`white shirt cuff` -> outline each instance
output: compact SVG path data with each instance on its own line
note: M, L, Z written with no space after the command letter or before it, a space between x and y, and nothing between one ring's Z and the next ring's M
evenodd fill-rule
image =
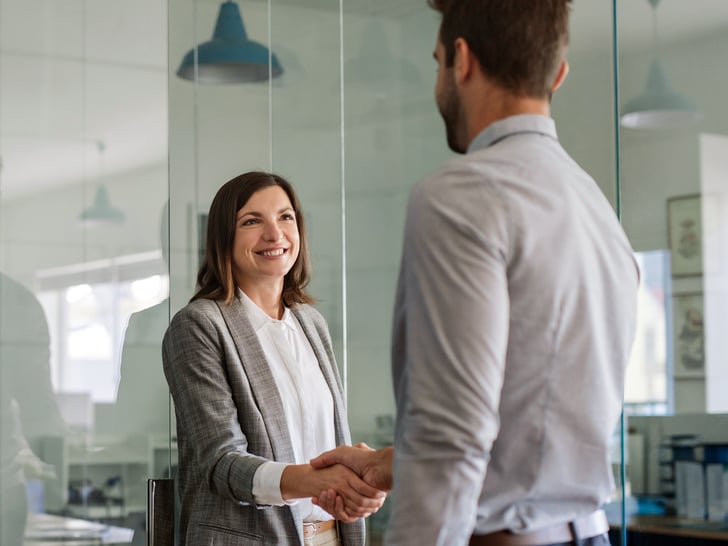
M282 497L280 486L281 479L283 471L288 465L287 463L273 462L267 462L260 465L256 471L253 477L252 493L256 503L260 505L273 505L278 506L295 504L295 501L285 501Z

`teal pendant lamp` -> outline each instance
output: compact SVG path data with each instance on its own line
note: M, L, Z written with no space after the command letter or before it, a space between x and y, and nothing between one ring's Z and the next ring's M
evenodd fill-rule
M89 227L105 224L120 224L124 222L126 217L125 213L112 205L109 196L108 190L103 184L99 183L95 193L93 204L89 207L85 208L79 215L78 219L82 226ZM99 159L99 181L103 180L104 174L104 161L105 143L99 139L96 143Z
M622 125L629 128L657 129L683 126L699 120L701 116L692 100L674 90L667 79L665 69L657 58L651 64L649 71L645 92L626 103L623 109L621 120Z
M668 81L666 72L659 58L658 51L657 24L657 7L660 0L648 0L653 9L653 38L654 58L650 66L645 91L640 95L629 101L623 106L621 118L621 125L628 128L643 129L660 129L681 127L697 121L701 119L701 114L692 100L674 90Z
M81 212L79 220L83 226L90 226L104 224L119 224L124 222L125 218L124 212L111 205L107 188L100 184L96 191L94 201L92 205Z
M221 5L212 39L193 48L185 55L177 72L179 77L205 84L243 83L265 81L271 76L276 77L284 72L275 54L271 53L264 45L248 39L238 5L234 1L228 0Z

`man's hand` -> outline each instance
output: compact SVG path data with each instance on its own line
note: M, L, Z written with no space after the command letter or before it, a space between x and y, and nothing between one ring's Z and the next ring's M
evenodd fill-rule
M361 443L354 446L341 446L320 455L309 462L315 468L324 468L336 464L342 464L350 468L372 487L384 491L390 490L392 485L392 466L393 448L389 447L378 450L374 450L365 444Z
M354 446L341 446L322 454L309 462L315 468L325 468L331 465L343 464L355 472L369 485L383 491L391 489L392 479L392 466L393 448L389 447L378 450L374 450L365 444L361 443ZM348 521L350 516L345 499L333 489L329 488L321 491L318 497L313 497L312 502L331 514L338 519Z

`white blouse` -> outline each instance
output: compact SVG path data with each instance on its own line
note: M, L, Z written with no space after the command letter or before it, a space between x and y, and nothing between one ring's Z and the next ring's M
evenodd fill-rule
M312 348L301 326L291 311L287 307L281 320L273 319L258 307L241 289L237 291L260 342L280 394L295 458L296 464L303 464L323 452L336 447L333 398ZM270 461L261 465L255 473L253 481L253 494L257 503L269 505L299 504L304 521L316 521L332 519L331 515L313 504L308 498L286 503L282 498L280 488L281 475L288 463Z

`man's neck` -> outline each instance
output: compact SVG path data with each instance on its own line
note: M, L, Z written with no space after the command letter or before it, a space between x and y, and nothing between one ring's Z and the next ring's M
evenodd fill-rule
M468 145L488 126L500 120L517 115L537 115L550 116L550 101L546 98L538 98L515 96L507 92L493 93L487 100L478 101L468 114Z

